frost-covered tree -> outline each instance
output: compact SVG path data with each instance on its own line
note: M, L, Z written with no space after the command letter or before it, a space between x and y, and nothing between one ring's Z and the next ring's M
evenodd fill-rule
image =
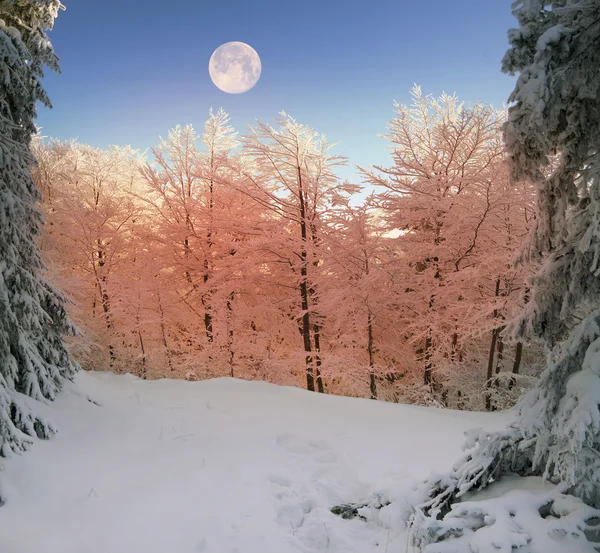
M396 230L398 286L399 302L404 313L410 313L403 334L415 347L415 360L410 371L417 397L428 397L437 404L456 401L459 407L475 395L481 397L481 386L485 385L484 358L489 358L487 382L490 389L497 342L502 356L504 344L499 338L504 319L513 308L523 281L523 270L515 271L511 263L517 246L527 229L527 209L532 197L530 186L517 193L510 184L501 132L506 113L484 104L466 105L455 96L443 94L438 98L423 94L419 86L412 89L412 105L396 105L396 116L388 125L392 165L362 171L367 182L381 189L378 200L391 230ZM416 366L422 367L421 378L416 378ZM474 372L480 372L480 378L473 378ZM492 333L490 346L487 336Z
M134 256L130 250L133 227L141 217L141 207L134 194L141 188L139 169L141 162L139 154L130 148L113 146L106 150L95 148L72 141L68 142L34 140L32 150L38 161L33 173L35 182L43 192L43 205L45 230L41 246L43 258L48 261L52 281L69 290L78 307L71 309L72 318L88 339L78 341L72 352L86 369L97 366L91 359L106 359L109 368L116 369L126 361L119 354L123 302L131 298L122 285L132 280L120 278L119 269L121 265L130 265ZM59 257L61 263L51 263ZM83 347L88 352L81 356Z
M320 230L321 218L327 206L340 197L357 188L345 183L340 183L333 170L337 166L345 163L345 158L330 153L331 147L322 135L297 121L282 111L277 121L278 128L259 122L242 138L243 154L254 161L242 174L240 181L240 190L270 211L273 218L279 221L280 229L291 224L292 228L280 236L284 252L278 254L281 260L293 272L300 298L300 309L297 316L305 354L306 380L308 390L315 391L315 376L318 391L324 392L323 382L320 376L320 341L322 322L315 313L318 296L314 274L319 265Z
M61 6L59 0L0 0L0 123L0 456L25 449L30 441L29 436L48 437L53 428L27 409L20 393L39 400L54 398L64 379L71 377L77 367L70 358L62 337L75 331L65 311L65 300L46 280L36 240L40 230L41 216L36 204L40 194L32 179L31 166L34 161L30 150L31 138L35 131L36 102L50 103L40 83L43 65L58 71L57 59L45 31L51 28Z
M504 72L520 74L510 100L509 119L505 127L505 139L511 157L512 175L515 182L534 182L538 190L538 216L524 258L542 260L540 268L532 280L531 299L525 312L512 326L513 336L542 340L550 350L546 369L537 387L521 401L517 421L506 430L496 433L476 432L469 442L470 452L455 467L452 474L429 481L429 498L420 509L431 518L445 512L451 504L470 489L481 488L509 471L525 475L541 475L553 482L559 482L572 493L594 507L600 507L600 224L600 40L600 4L595 0L518 0L512 6L520 27L509 32L511 46L502 62Z
M325 314L328 324L327 335L330 348L340 360L338 373L330 369L330 380L338 379L352 384L351 390L375 399L391 398L385 386L378 385L385 377L387 367L392 366L391 360L404 342L402 332L408 326L404 316L394 305L396 298L393 285L393 268L390 263L394 251L390 245L391 239L387 237L387 225L380 215L373 194L360 206L352 206L349 201L340 201L328 218L328 225L324 229L323 243L327 252L319 280L320 292L319 311ZM332 382L331 388L337 391Z

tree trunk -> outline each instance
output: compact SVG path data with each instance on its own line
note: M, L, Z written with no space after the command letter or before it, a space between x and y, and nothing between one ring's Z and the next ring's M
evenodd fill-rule
M147 377L147 369L146 354L143 340L143 336L140 327L139 329L139 326L137 331L141 350L142 354L142 369L141 378L145 380Z
M317 391L320 393L324 393L324 388L321 373L321 366L322 362L320 354L320 335L321 325L315 322L313 325L313 333L315 349L315 355L317 387ZM313 259L312 264L316 272L319 262L315 252L318 244L317 230L313 220L310 224L311 238L313 246ZM317 306L318 300L314 286L309 286L309 297L313 306Z
M147 364L145 348L141 328L140 320L141 300L141 296L139 288L139 281L138 284L138 301L136 313L136 325L138 338L139 340L142 357L142 365L141 378L145 380L147 377Z
M494 356L498 334L498 329L493 329L488 358L487 378L486 387L489 390L492 386L493 367L494 361ZM492 410L491 405L491 393L488 391L486 394L486 410L488 411Z
M205 287L204 293L202 294L201 301L204 308L204 325L207 339L209 343L213 343L213 333L212 310L210 295L210 291L206 290L206 286L209 279L209 261L206 257L203 264L204 269L203 280Z
M234 355L235 353L233 348L234 338L234 333L232 317L233 315L232 303L235 296L235 292L231 292L228 296L226 301L227 315L227 341L228 353L229 359L228 359L230 370L230 375L233 379L234 375Z
M431 326L428 326L425 344L425 360L424 383L430 386L434 385L433 378L432 344L432 331ZM439 286L440 278L440 271L438 263L439 259L436 255L433 260L435 270L434 279L436 279ZM435 294L431 294L429 302L429 311L432 313L435 299ZM442 227L438 224L436 232L435 246L439 245L439 234Z
M377 400L377 392L375 376L374 369L374 341L373 334L372 315L369 309L367 320L368 346L367 344L369 359L370 385L371 399Z
M514 360L512 371L513 374L519 374L520 366L522 357L523 345L523 344L520 340L516 345L515 359Z
M451 352L450 357L451 363L454 363L457 347L458 339L458 335L456 331L452 334L451 347Z
M306 208L304 200L304 193L302 183L301 168L297 166L298 183L299 189L300 214L301 246L300 289L302 317L302 335L305 354L305 359L307 390L311 391L315 391L313 364L310 330L310 323L308 289L308 265Z
M428 327L425 341L424 352L425 365L424 376L424 384L431 386L433 383L433 374L432 351L432 332L431 327ZM434 295L431 295L429 303L429 308L431 312L434 304Z
M498 374L501 372L503 357L504 341L501 333L504 327L501 328L498 336L497 351L497 359L495 373Z
M206 240L207 250L209 253L213 245L213 220L214 198L214 180L212 176L214 172L214 154L211 154L210 168L211 172L211 177L209 181L209 220L206 235ZM204 273L203 280L205 285L209 279L210 261L208 255L204 260L203 267L204 265Z
M492 335L488 359L487 375L486 388L489 390L486 394L486 411L492 411L491 398L491 392L489 391L492 386L492 382L495 350L500 328L494 328L492 331ZM500 278L496 279L495 293L495 297L499 297L500 285ZM497 307L493 312L493 317L495 321L499 313Z
M100 302L102 307L105 324L109 337L108 349L109 355L109 368L113 369L116 359L115 349L112 343L112 321L110 307L110 301L108 293L103 287L102 283L99 279L97 282L97 286L100 298Z
M515 356L513 365L512 369L512 373L515 375L519 374L522 357L523 347L523 342L519 341L516 345ZM524 294L524 304L527 305L529 301L530 289L527 287ZM509 389L512 389L516 383L516 379L512 376L509 382Z
M110 299L106 289L107 279L107 274L100 274L95 268L103 269L106 262L101 239L97 239L97 245L98 247L96 251L97 259L97 263L94 267L97 287L104 316L105 322L109 337L108 351L109 353L109 367L112 371L116 360L116 355L114 347L112 343L111 335L112 331L112 321L110 307Z
M520 340L516 345L515 356L513 365L512 369L512 373L515 375L519 374L520 367L522 356L523 344ZM516 379L512 376L509 382L509 389L512 389L516 383Z
M171 357L171 353L169 349L166 336L164 316L164 312L161 299L159 288L157 287L156 291L159 310L160 319L161 341L164 348L168 366L170 371L173 371L173 369Z
M191 275L188 264L189 263L190 251L189 238L190 237L186 236L183 243L184 247L184 258L186 262L186 265L184 273L185 277L187 281L194 289L195 287ZM190 222L189 221L189 215L186 215L186 223L189 227Z
M313 333L315 348L316 373L317 387L317 391L320 393L324 393L324 388L321 373L320 340L320 326L317 324L313 324Z
M433 381L433 376L432 353L432 345L431 328L428 328L425 343L425 360L424 383L427 385L432 385Z
M213 334L212 307L210 297L210 291L206 290L206 286L209 279L209 271L210 265L208 257L206 257L203 264L204 270L203 280L205 287L205 291L202 297L202 303L205 309L204 320L206 335L209 343L213 343ZM214 185L212 177L209 184L209 226L207 232L206 239L207 249L209 253L213 243L213 238L212 223L214 200L213 201ZM211 156L211 173L213 170L213 159Z

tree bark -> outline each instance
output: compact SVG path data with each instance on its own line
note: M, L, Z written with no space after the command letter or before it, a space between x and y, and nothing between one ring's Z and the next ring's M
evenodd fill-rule
M493 366L494 360L494 356L498 334L498 329L493 329L488 358L487 379L486 384L486 388L489 390L492 386ZM491 393L488 391L486 394L486 410L488 411L492 410L491 401Z
M512 373L515 375L519 374L520 367L522 356L523 346L523 342L519 341L516 345L515 356L512 369ZM516 379L512 376L509 382L509 389L512 389L516 383Z
M431 386L434 384L433 379L432 343L432 331L431 326L428 326L425 344L425 360L424 383ZM440 275L440 271L438 263L439 259L436 255L433 259L435 270L434 279L439 283ZM430 314L433 310L435 298L435 294L431 294L429 302L429 308ZM436 234L435 245L439 245L439 237L440 225L437 226Z
M424 383L427 385L433 385L433 374L432 351L432 330L430 325L427 330L424 349L425 368L424 373ZM429 303L429 310L431 311L433 307L434 303L434 295L431 295Z
M494 362L494 356L499 332L500 328L494 328L492 331L492 335L488 359L487 376L486 387L488 390L486 394L486 410L488 411L492 410L491 399L491 392ZM497 277L495 289L495 297L499 297L500 287L500 278ZM493 317L495 321L499 313L497 307L493 312Z
M515 375L519 374L522 357L523 347L523 342L519 341L516 345L515 356L512 369L512 373ZM529 301L529 297L530 291L529 287L526 287L524 295L524 303L526 306ZM509 389L512 389L516 383L516 378L512 377L509 382Z
M315 347L316 376L317 384L317 391L320 393L324 393L324 389L323 382L321 374L321 369L320 344L320 326L317 324L313 324L313 335Z
M116 359L116 355L114 347L112 343L111 335L112 331L112 320L110 306L110 299L106 289L107 281L107 276L105 272L101 274L97 269L103 270L106 263L102 242L99 237L96 242L97 246L96 255L97 261L93 266L97 286L106 326L109 336L108 350L109 354L109 368L113 369Z
M367 322L368 345L367 346L369 358L370 387L371 399L377 400L377 390L374 369L374 343L372 319L372 315L369 309L368 313Z
M309 307L308 288L308 264L307 241L307 232L306 209L304 198L304 193L302 181L301 168L297 166L298 185L299 189L300 217L301 243L300 291L301 299L302 321L302 335L305 354L305 359L307 390L311 391L315 391L312 350L311 344Z
M139 326L137 331L141 350L142 354L142 369L141 378L145 380L146 380L147 376L147 369L146 354L143 340L143 336L140 327L139 329Z
M204 320L206 335L210 344L213 340L212 304L211 306L210 293L206 289L202 297L202 303L205 309ZM213 217L214 197L213 199L214 189L214 182L212 176L209 182L209 223L206 236L207 249L209 254L213 244L213 225L212 221ZM206 287L209 277L210 261L209 263L208 253L203 263L204 269L203 281ZM211 176L214 170L214 156L211 155Z
M234 338L234 332L232 320L233 311L232 304L235 296L235 292L231 292L228 296L226 301L227 315L227 341L228 353L229 359L228 359L230 370L230 375L233 379L234 375L234 355L235 353L233 348Z
M321 325L316 322L313 325L313 334L315 350L315 364L317 384L317 391L320 393L325 393L321 372L321 368L322 362L320 354L320 337ZM313 220L310 224L311 239L313 247L313 257L312 266L317 270L319 261L315 254L318 243L317 230ZM315 288L311 285L309 288L309 297L313 306L317 306L318 300Z
M112 320L110 306L110 299L107 292L103 286L102 279L97 279L97 286L99 294L105 322L105 325L109 335L108 351L109 353L109 368L113 369L116 359L116 355L114 345L113 346L111 337L112 331Z
M432 345L431 328L428 328L425 343L425 360L424 383L427 385L432 385L433 379L432 350L431 352Z
M498 336L497 351L497 359L495 373L498 374L501 372L503 357L504 342L503 338L501 334L503 328L501 328Z
M173 371L172 361L171 357L171 353L168 346L166 335L164 316L164 312L161 299L159 288L157 287L156 291L159 310L160 319L161 341L164 348L168 366L170 371Z
M451 363L454 363L455 358L456 354L458 340L458 336L457 332L452 333L451 348L451 352L450 357Z
M141 299L141 295L138 286L138 301L136 315L136 323L137 333L139 341L142 357L142 365L141 378L145 380L147 377L147 363L146 354L141 327L140 321Z
M207 340L209 343L213 343L213 334L212 311L212 307L210 303L209 294L206 293L202 295L201 301L204 308L204 323ZM206 272L203 277L204 284L206 284L209 278ZM207 268L207 261L205 261L205 268Z

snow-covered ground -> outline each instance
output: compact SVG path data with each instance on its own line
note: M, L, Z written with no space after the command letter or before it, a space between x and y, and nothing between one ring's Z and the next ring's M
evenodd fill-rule
M432 471L446 471L460 454L464 431L474 426L497 428L505 426L511 415L458 412L323 395L264 383L222 379L199 382L175 381L142 381L135 377L83 372L56 402L42 406L44 415L59 427L59 433L51 441L39 442L26 454L7 460L1 477L6 504L0 511L0 553L288 553L305 552L352 553L404 553L409 550L406 534L392 510L377 512L377 521L343 520L328 510L335 504L368 499L373 493L384 492L399 505L403 492Z

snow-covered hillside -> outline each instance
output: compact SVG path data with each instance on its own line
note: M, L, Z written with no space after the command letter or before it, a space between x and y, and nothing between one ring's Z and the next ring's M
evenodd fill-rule
M364 500L379 491L396 500L418 479L433 471L447 470L460 453L464 431L474 426L502 428L510 417L506 414L467 413L329 396L257 382L223 379L200 382L139 380L135 377L83 372L56 402L42 407L47 418L59 427L59 433L51 441L37 442L29 453L8 460L1 476L6 504L0 511L0 553L275 553L318 552L340 553L407 552L407 536L395 513L401 501L377 514L378 523L342 519L330 513L329 507L343 502Z

